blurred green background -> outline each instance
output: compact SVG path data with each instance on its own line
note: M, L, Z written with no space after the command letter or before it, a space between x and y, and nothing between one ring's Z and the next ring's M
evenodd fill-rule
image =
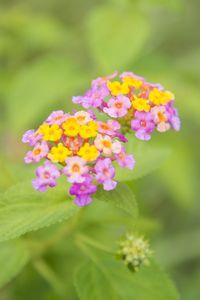
M72 110L73 106L71 102L72 96L81 94L88 88L91 80L99 76L111 73L115 70L123 71L128 70L145 77L152 82L160 82L168 89L174 92L182 123L181 133L153 134L152 145L171 148L171 154L160 169L145 177L134 182L131 186L135 191L140 209L140 227L152 240L152 246L159 261L171 274L177 285L183 300L200 300L200 209L198 189L199 169L200 91L199 87L200 81L200 20L199 16L200 0L83 0L1 0L0 5L0 121L1 139L0 162L0 190L4 190L14 183L33 176L33 169L23 165L23 156L26 148L21 143L21 135L27 129L36 127L54 109ZM23 273L0 292L0 300L44 299L46 300L57 299L49 290L48 286L29 265ZM67 245L61 252L67 266ZM71 292L70 287L68 300L76 299Z

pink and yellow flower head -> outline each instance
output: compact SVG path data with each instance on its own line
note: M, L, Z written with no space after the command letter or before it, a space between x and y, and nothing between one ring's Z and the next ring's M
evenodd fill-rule
M106 114L110 117L118 120L122 125L122 131L133 130L137 138L144 140L149 140L151 137L150 133L156 130L160 132L164 132L172 128L178 131L180 128L180 121L176 109L173 107L175 98L171 92L164 89L164 87L159 84L148 83L144 78L131 72L124 72L120 75L116 72L111 75L104 77L100 77L92 81L91 87L84 96L73 97L73 102L81 105L86 108L92 107L97 108L102 112ZM97 97L95 101L94 95L98 95L97 94L102 96ZM148 127L144 125L148 123Z
M89 204L92 201L91 194L95 193L99 184L102 184L105 190L110 190L116 188L117 182L113 179L115 175L115 168L112 162L117 161L120 167L124 167L133 168L133 159L131 155L127 155L122 145L126 140L119 131L120 125L117 121L109 120L106 122L97 121L95 115L84 111L79 111L72 114L66 114L60 110L52 113L42 125L35 131L31 130L26 132L23 137L22 141L34 147L33 150L28 152L25 157L25 163L37 163L44 159L44 165L37 168L36 175L37 178L33 180L32 184L35 189L42 192L46 191L48 187L53 187L57 184L57 180L61 175L66 176L67 180L71 183L70 194L75 196L75 203L81 206Z

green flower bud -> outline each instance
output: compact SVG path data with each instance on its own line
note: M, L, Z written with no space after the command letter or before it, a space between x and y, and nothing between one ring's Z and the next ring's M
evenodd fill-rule
M143 236L139 236L135 234L131 233L127 233L124 238L123 237L119 243L119 249L117 253L117 256L124 261L125 265L132 271L138 271L141 266L144 265L148 265L149 263L149 259L152 255L152 251L150 249L148 241L145 240Z

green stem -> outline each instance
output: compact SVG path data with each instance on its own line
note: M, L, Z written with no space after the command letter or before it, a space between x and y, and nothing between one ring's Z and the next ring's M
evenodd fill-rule
M103 251L109 254L114 255L114 253L107 247L101 244L95 240L94 240L91 238L82 234L77 234L76 236L77 240L88 245Z
M51 268L45 261L41 259L38 259L32 262L34 267L41 276L48 282L55 292L61 296L65 295L64 294L64 285L55 273Z

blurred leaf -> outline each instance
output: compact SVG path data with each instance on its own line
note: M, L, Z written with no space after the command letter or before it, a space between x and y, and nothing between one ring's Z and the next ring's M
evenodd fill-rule
M188 149L187 144L183 143L181 145L181 139L177 145L169 159L167 161L159 171L158 175L162 180L164 185L166 186L167 190L172 197L172 200L178 205L183 208L191 207L195 200L195 193L197 189L197 181L194 167L193 162L193 158L190 153L191 149Z
M62 97L70 97L73 91L74 91L84 83L84 81L80 74L80 71L73 62L62 56L46 56L29 65L22 70L17 77L8 96L7 102L8 101L10 117L10 126L13 130L21 132L30 126L46 107L49 109L53 103L55 103ZM66 106L72 105L70 99L66 99Z
M164 238L159 239L154 245L155 252L157 257L162 264L169 268L170 267L174 267L193 260L199 257L200 249L200 238L199 240L200 233L200 229L198 228L193 228L189 231L190 230L185 230L182 232L174 234L171 234Z
M142 2L143 2L145 6L149 6L149 5L154 8L156 7L156 9L159 5L161 7L166 7L173 10L177 11L181 11L179 10L181 9L183 5L182 0L142 0Z
M117 166L116 177L116 179L123 181L127 181L140 178L150 173L161 166L166 159L167 159L171 152L169 148L166 148L158 146L152 146L148 143L144 141L140 141L135 139L132 133L131 135L128 136L128 142L126 145L127 153L132 154L133 154L134 157L136 162L135 167L132 171L126 168L122 169L122 168Z
M105 191L101 188L102 189L99 188L97 193L95 194L94 198L98 199L96 200L104 201L113 205L119 208L132 215L135 219L138 215L138 209L137 204L134 193L133 192L129 187L124 184L120 183L118 183L117 188L111 191Z
M90 49L91 47L91 54L97 64L103 72L111 72L114 70L124 68L130 61L134 61L138 56L148 38L150 26L146 17L142 15L142 13L129 8L129 5L123 9L107 5L98 8L92 12L87 21L87 33Z
M32 188L30 182L25 182L12 187L6 192L0 202L0 241L11 239L18 237L24 233L40 229L65 220L69 218L80 209L74 204L67 194L67 184L64 186L50 190L43 194L36 191Z
M152 262L150 266L143 268L136 273L132 273L120 262L115 261L111 257L110 259L98 261L98 263L89 262L82 265L76 273L75 280L75 284L80 300L97 300L101 299L108 300L142 300L146 299L151 300L175 300L179 299L176 289L168 277L157 265Z
M0 288L4 286L6 284L20 272L23 268L27 262L29 257L28 253L22 241L18 240L16 241L1 243L0 244L0 264L1 268L0 277Z
M47 50L51 48L58 48L68 36L68 33L60 23L53 18L45 16L38 16L37 14L33 14L29 12L23 12L15 9L13 10L2 11L0 17L0 55L4 55L4 58L7 57L11 60L14 56L17 59L22 58L26 58L22 56L28 55L30 56L32 52L34 54L38 51Z
M199 79L200 73L200 59L199 55L200 51L200 47L196 48L197 47L193 48L188 52L185 55L185 53L178 58L176 62L176 63L181 70L185 72L191 73L198 75L198 79Z
M183 282L181 284L182 300L196 300L200 299L200 284L199 286L200 278L200 273L199 268L195 273L194 271L192 275L190 272L189 278L190 276L189 281L187 275L186 277L185 275L183 280L183 272L180 274L179 275L181 278Z

